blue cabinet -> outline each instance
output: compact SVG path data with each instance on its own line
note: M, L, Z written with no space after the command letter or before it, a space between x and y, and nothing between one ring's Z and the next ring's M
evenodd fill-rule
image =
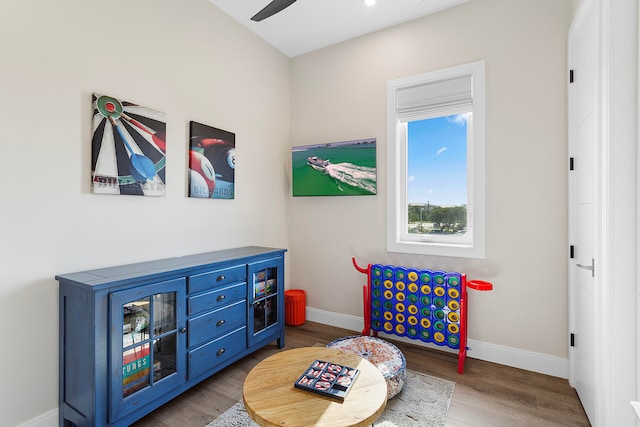
M237 360L274 341L281 349L284 345L284 249L246 247L55 276L60 285L60 372L59 409L61 426L127 426L178 395Z

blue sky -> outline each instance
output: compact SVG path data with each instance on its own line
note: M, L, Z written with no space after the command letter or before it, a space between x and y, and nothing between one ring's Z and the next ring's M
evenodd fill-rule
M446 206L467 204L467 195L466 191L467 183L466 171L467 147L467 115L454 115L446 117L409 122L408 131L409 138L408 165L408 192L407 197L408 203L427 203Z

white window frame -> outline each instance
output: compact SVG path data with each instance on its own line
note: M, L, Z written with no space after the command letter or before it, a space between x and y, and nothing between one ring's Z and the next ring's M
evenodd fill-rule
M387 251L393 252L481 259L485 257L485 127L486 113L485 60L470 63L387 82L387 206ZM445 235L423 235L411 236L407 231L407 211L408 207L407 192L407 119L401 119L398 110L398 92L404 89L447 82L466 75L471 78L471 102L472 118L468 123L467 152L467 236ZM427 107L416 120L448 115L442 113L442 107Z

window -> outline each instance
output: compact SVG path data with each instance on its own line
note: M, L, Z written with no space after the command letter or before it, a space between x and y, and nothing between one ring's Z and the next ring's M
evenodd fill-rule
M475 258L484 258L485 231L484 174L485 86L485 62L480 61L392 81L387 83L388 151L388 207L387 246L389 251L421 254Z

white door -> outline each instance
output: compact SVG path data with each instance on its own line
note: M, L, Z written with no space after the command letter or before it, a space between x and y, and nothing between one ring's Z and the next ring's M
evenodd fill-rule
M596 365L597 361L599 314L599 297L596 287L598 271L598 264L595 253L597 234L597 204L598 164L596 157L599 134L598 98L599 88L599 36L598 32L599 14L597 0L584 0L569 31L568 48L570 75L573 81L569 83L568 100L569 155L570 161L569 182L569 240L570 248L569 271L569 331L572 336L569 352L570 364L570 383L576 389L591 423L596 424Z

